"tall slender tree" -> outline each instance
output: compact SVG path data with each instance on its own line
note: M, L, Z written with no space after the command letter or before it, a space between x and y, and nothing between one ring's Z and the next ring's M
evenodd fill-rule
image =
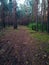
M17 5L16 0L13 0L13 18L14 28L17 28L17 15L16 11Z
M1 15L3 27L5 28L5 4L3 0L1 1L2 3L2 8Z
M9 18L9 25L13 24L12 19L12 11L13 5L12 0L9 0L8 8L9 10L8 14Z
M44 0L42 0L41 7L41 29L43 33L43 27L44 23L43 25L44 19Z
M34 0L34 6L33 4L34 8L33 9L34 13L33 11L34 15L34 19L36 23L36 31L38 31L38 4L39 0Z
M5 29L5 18L7 14L8 8L6 2L6 0L0 0L1 2L1 15L2 25Z
M49 34L49 0L48 1L48 18L47 27L47 31Z
M45 26L45 29L46 29L45 25L46 27L46 23L47 15L47 0L42 0L41 7L41 29L43 33L44 29Z

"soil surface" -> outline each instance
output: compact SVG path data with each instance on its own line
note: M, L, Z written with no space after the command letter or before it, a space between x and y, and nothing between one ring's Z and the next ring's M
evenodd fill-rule
M41 43L41 42L32 37L28 31L27 28L20 26L19 26L17 30L12 28L7 30L7 32L5 29L4 33L5 31L5 35L3 35L0 39L0 65L48 65L48 63L46 59L45 60L46 56L45 52L41 52L41 50L39 50L40 45L38 44ZM40 47L40 49L41 49L41 48ZM43 55L44 55L44 56L43 57ZM45 64L45 62L46 62L46 63Z

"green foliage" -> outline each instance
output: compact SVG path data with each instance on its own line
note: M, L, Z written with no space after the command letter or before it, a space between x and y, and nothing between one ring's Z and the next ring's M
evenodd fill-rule
M38 23L38 32L35 31L36 25L36 23L31 23L28 25L29 31L32 35L34 37L41 41L45 42L49 42L49 36L46 32L46 28L47 24L45 23L43 28L45 33L41 32L41 25L42 24ZM32 29L33 29L33 30L32 31Z
M34 21L33 23L29 23L28 27L32 29L32 30L36 30L36 25L37 25ZM42 30L41 27L42 29L41 25L42 27L41 23L38 23L38 31L40 31ZM46 31L47 27L47 24L45 22L43 28L45 33L47 30Z
M31 35L41 41L46 42L48 42L49 38L49 35L48 34L36 32L37 33L34 33Z
M33 24L31 23L27 26L30 28L32 28Z
M30 28L29 28L28 32L29 30L29 32L32 36L33 37L40 41L41 42L47 42L45 43L49 42L49 35L47 33L37 32L33 30Z

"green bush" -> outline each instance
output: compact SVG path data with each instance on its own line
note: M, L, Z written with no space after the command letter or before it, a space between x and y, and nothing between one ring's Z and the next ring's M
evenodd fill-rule
M30 28L33 30L36 30L36 24L37 26L36 22L32 22L34 23L29 23L28 26ZM40 22L38 22L38 31L41 31L42 30L42 26ZM47 24L45 22L43 28L44 32L45 32L47 28Z

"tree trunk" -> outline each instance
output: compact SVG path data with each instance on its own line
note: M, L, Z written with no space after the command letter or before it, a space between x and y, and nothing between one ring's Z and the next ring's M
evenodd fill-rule
M38 31L38 0L36 2L36 31Z
M17 6L16 0L13 0L13 17L14 21L13 19L14 29L17 29L17 19L16 8L16 4Z
M48 18L47 27L47 31L49 34L49 0L48 1Z
M2 10L1 15L3 27L5 28L5 14L4 7L4 3L2 3Z

